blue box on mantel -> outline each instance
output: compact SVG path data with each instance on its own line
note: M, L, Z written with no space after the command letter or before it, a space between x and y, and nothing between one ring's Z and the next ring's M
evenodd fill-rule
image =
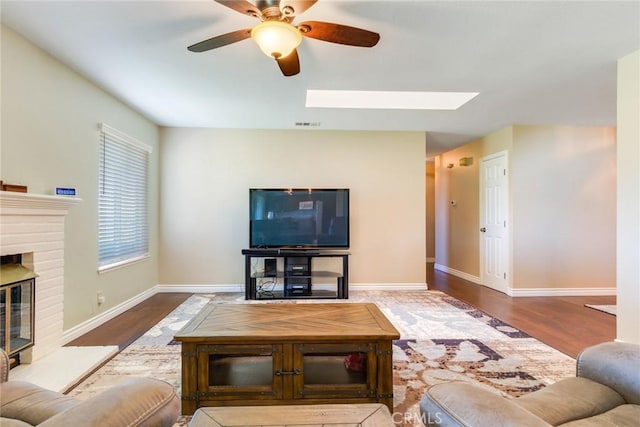
M56 187L56 195L69 196L75 196L76 194L76 189L74 188L68 188Z

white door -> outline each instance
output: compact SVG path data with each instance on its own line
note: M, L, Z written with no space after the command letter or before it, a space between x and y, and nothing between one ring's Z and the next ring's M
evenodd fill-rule
M508 284L508 258L509 241L508 207L508 190L507 151L488 156L483 158L481 163L480 192L480 251L481 279L483 284L496 290L506 293Z

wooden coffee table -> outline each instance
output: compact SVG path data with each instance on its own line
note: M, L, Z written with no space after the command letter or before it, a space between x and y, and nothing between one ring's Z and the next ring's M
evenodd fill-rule
M401 336L374 303L278 303L222 304L210 303L174 336L182 345L182 413L189 416L200 406L242 406L353 403L384 403L391 411L393 407L392 341Z
M349 426L372 427L395 427L387 407L381 404L333 404L329 405L307 405L258 407L254 406L202 408L198 409L189 423L189 427L236 427L263 426L328 427L333 426L342 427Z

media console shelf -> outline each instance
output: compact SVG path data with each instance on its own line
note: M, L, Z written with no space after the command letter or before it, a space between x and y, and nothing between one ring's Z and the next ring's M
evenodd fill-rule
M242 253L245 257L245 300L268 299L311 298L342 299L348 299L348 259L349 253L345 251L329 250L264 249L243 249ZM321 261L314 262L314 260L327 259L336 258L341 264L335 269L328 270L314 267Z

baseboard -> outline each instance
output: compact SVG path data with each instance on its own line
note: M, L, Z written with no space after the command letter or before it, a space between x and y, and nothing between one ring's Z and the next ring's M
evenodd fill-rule
M220 284L164 284L155 286L90 319L63 332L62 343L66 344L121 314L157 293L177 293L181 292L198 293L244 293L244 285ZM508 289L507 295L514 297L574 296L615 296L617 292L616 288L607 287L599 288L544 288ZM359 291L423 291L428 289L427 283L353 283L348 286L350 290ZM434 268L480 285L480 278L436 263Z
M234 292L244 293L245 289L244 285L222 284L163 284L155 286L155 293L178 293L182 292L195 293L236 293Z
M121 314L152 296L156 293L155 287L147 290L111 308L63 332L62 339L63 345L68 343Z
M216 293L233 292L244 293L245 290L244 285L215 285L209 284L171 285L164 284L155 286L155 293L172 293L179 292L202 293ZM349 290L401 290L406 291L427 290L427 283L349 283ZM326 290L335 290L335 284L319 284L313 286L319 289Z
M445 272L468 281L472 282L476 284L482 285L480 277L469 274L437 263L434 264L434 269Z
M582 296L613 296L617 295L617 289L609 287L602 287L600 288L510 288L507 293L509 296L516 297L537 297Z
M377 291L423 291L428 289L427 283L349 283L349 290L359 291L357 290L366 291L374 290Z
M584 288L513 288L509 287L505 293L509 296L514 297L541 297L564 296L614 296L618 293L615 287ZM474 276L470 274L453 269L436 263L433 267L437 270L445 272L482 286L480 277Z
M120 304L81 323L63 332L62 341L63 345L68 343L103 324L154 295L158 293L178 293L182 292L207 294L208 293L244 293L244 285L220 284L164 284L157 285L125 301ZM427 283L357 283L348 285L350 290L421 291L427 290Z

